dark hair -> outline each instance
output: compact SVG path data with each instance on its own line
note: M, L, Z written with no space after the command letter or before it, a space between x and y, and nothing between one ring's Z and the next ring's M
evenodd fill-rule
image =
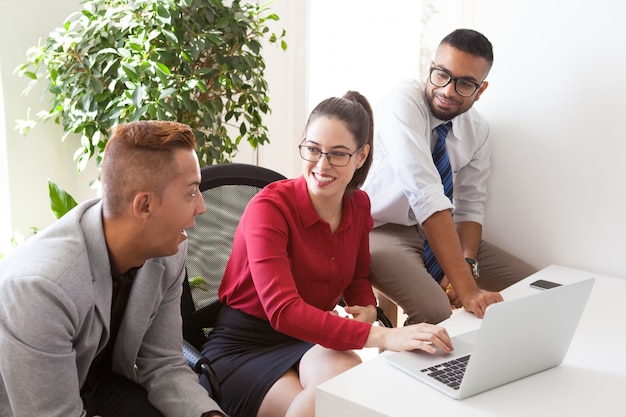
M493 50L491 42L482 34L474 30L468 29L457 29L446 36L439 44L447 44L459 50L486 59L490 69L493 63Z
M364 145L369 144L369 153L364 163L354 174L346 189L346 194L350 194L361 186L365 180L371 165L373 156L373 113L370 105L367 99L357 91L348 91L341 98L333 97L324 100L317 105L311 113L305 127L305 136L310 124L315 120L321 117L335 118L343 122L354 137L357 145L357 149L361 149Z
M110 216L117 216L121 214L134 197L137 192L143 190L152 191L161 199L165 189L169 183L178 173L178 168L174 163L174 151L178 149L191 150L196 150L196 139L190 127L176 122L166 121L138 121L120 125L114 129L112 134L106 145L101 170L102 192L104 209Z

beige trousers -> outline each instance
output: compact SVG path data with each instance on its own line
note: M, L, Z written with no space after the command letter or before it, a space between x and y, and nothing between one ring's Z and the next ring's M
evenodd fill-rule
M397 304L407 315L410 322L418 322L438 323L451 315L450 304L446 294L439 285L425 269L423 257L423 235L419 226L404 226L393 224L387 224L372 230L370 236L371 268L371 280L375 289ZM480 288L491 291L499 291L534 273L537 269L520 259L489 243L482 240L477 258L480 270L480 276L477 282Z

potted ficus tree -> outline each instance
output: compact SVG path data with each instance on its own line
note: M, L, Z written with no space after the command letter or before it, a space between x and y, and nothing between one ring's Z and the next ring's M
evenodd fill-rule
M74 156L80 172L93 157L98 168L111 127L121 123L144 119L173 120L190 125L198 140L198 155L202 165L230 162L243 139L254 148L268 142L268 131L261 118L270 112L267 81L263 78L266 66L261 51L263 41L286 47L284 30L278 35L270 29L269 22L278 20L278 16L270 11L267 3L260 5L255 2L232 0L226 4L221 0L85 0L80 11L73 14L41 44L28 50L26 62L17 69L19 74L32 79L26 92L43 82L44 96L50 98L49 110L38 112L33 119L18 120L18 127L24 135L39 121L52 120L63 127L64 136L75 134L82 138ZM54 214L60 216L76 202L52 182L49 188Z

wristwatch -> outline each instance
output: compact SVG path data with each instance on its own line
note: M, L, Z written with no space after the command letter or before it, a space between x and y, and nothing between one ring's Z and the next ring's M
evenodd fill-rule
M475 280L479 278L479 274L480 272L478 262L476 259L470 258L465 258L466 262L470 265L472 274Z

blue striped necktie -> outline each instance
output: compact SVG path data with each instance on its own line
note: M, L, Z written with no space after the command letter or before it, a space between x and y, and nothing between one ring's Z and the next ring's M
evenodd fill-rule
M435 130L437 134L437 140L434 148L432 152L433 161L440 175L445 193L448 198L453 202L453 186L452 171L445 145L445 139L452 125L452 121L447 123L437 126ZM426 238L424 238L424 263L427 270L438 283L443 279L444 273L435 256Z

